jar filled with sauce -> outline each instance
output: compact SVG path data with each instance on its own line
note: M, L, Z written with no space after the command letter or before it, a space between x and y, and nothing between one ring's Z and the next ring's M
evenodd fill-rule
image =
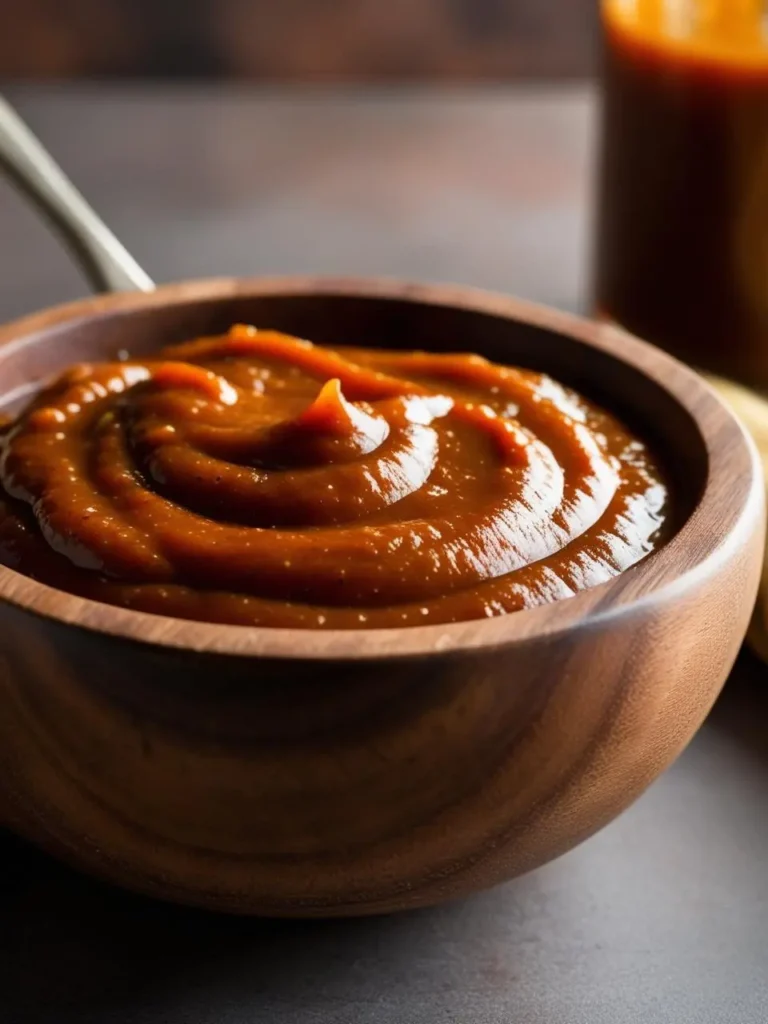
M768 4L763 0L603 0L604 92L599 191L595 297L598 313L697 367L764 389L768 388Z

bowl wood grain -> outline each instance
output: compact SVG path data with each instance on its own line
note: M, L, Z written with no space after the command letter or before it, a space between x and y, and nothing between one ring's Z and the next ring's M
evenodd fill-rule
M500 882L562 853L614 818L678 755L707 714L729 671L748 625L761 570L764 510L759 460L739 424L702 380L668 356L614 329L470 289L305 278L198 282L88 300L34 315L0 330L0 395L10 408L53 372L76 360L106 357L125 347L136 354L244 320L326 342L475 351L495 360L547 370L625 418L663 453L673 485L679 528L668 544L622 576L566 601L497 619L418 628L327 633L200 624L111 607L59 592L0 567L0 809L7 824L60 857L118 884L175 901L241 913L305 916L364 914L430 904Z

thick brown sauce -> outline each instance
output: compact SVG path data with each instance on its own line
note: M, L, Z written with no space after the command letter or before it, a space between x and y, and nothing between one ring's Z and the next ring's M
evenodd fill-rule
M685 3L669 0L603 0L604 43L603 138L600 172L596 305L602 314L696 366L768 389L768 27L763 0L713 0Z
M497 366L477 356L320 347L274 332L236 325L226 336L200 339L163 350L154 359L75 366L55 381L2 432L0 468L5 495L0 525L0 561L54 587L120 606L205 621L281 627L364 628L428 624L494 616L564 598L615 576L653 550L664 534L667 493L657 465L645 446L613 417L539 373Z

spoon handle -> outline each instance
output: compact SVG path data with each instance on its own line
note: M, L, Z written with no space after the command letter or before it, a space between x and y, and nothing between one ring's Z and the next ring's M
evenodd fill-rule
M0 97L0 167L59 232L79 263L95 291L102 292L143 290L148 292L154 288L153 282L87 203L32 132L6 101Z

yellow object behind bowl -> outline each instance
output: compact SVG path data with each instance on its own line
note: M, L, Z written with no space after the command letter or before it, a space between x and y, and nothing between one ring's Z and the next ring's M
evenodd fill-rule
M742 386L712 375L707 375L706 379L713 386L720 396L738 417L753 437L761 457L768 493L768 400L756 393ZM764 661L768 662L768 550L765 555L758 599L747 638L749 645Z

